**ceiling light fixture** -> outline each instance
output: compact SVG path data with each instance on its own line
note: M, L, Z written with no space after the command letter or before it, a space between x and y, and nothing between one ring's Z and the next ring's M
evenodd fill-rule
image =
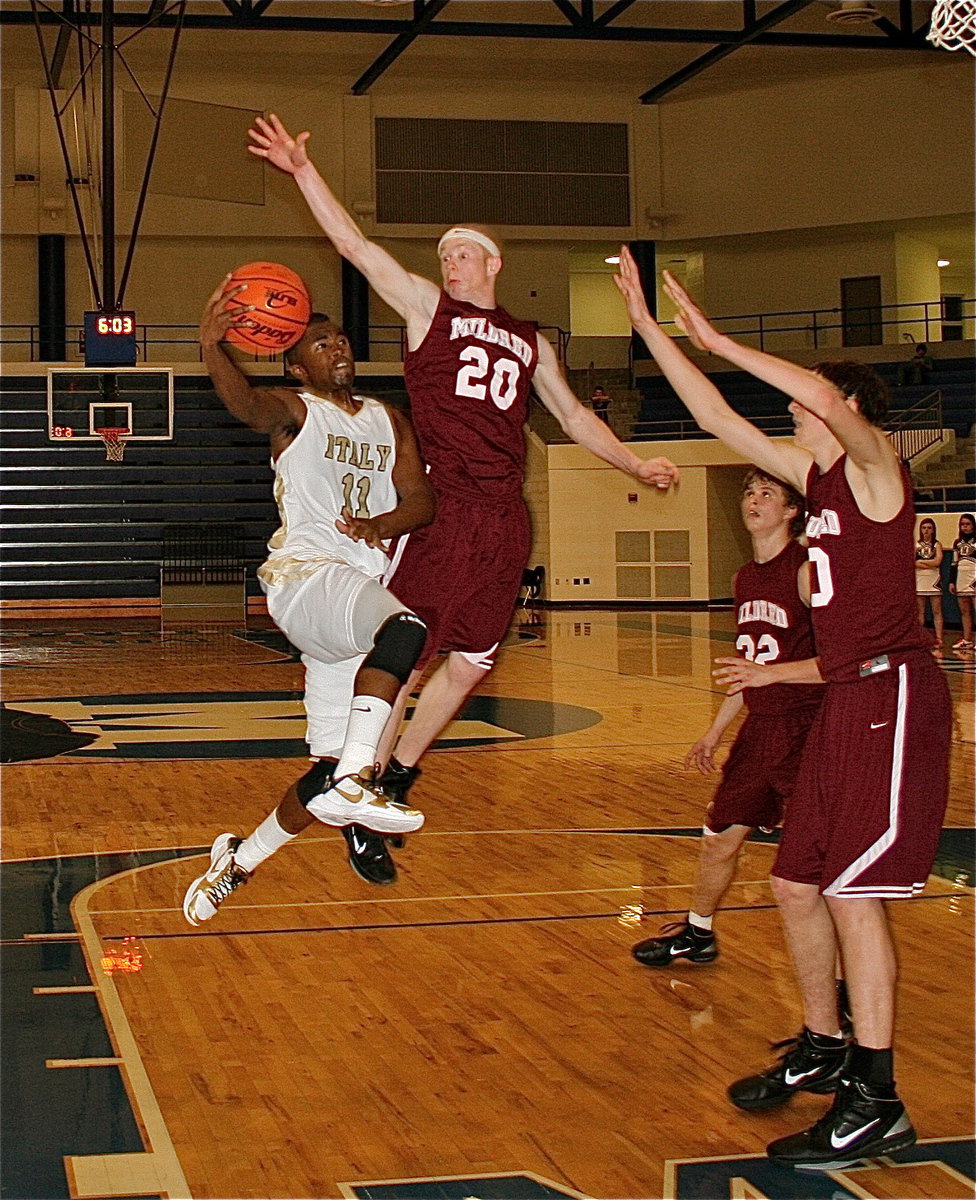
M605 257L604 262L610 265L618 265L620 261L619 255L613 255Z
M839 24L856 24L872 22L880 18L881 14L869 0L842 0L839 8L827 14L826 20Z
M942 268L947 267L951 265L951 260L943 259L939 259L937 262L937 267Z

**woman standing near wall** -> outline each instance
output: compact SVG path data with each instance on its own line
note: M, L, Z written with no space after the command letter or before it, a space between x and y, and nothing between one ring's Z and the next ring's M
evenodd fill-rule
M940 569L944 554L942 544L937 540L935 522L930 518L924 518L919 525L915 551L916 589L919 623L925 625L926 601L931 603L935 636L934 654L942 654L944 630L940 574Z
M963 630L962 638L954 644L953 649L974 650L973 625L974 597L976 593L976 518L971 514L962 514L959 519L959 535L953 544L952 574L950 580L950 590L956 597L959 605Z

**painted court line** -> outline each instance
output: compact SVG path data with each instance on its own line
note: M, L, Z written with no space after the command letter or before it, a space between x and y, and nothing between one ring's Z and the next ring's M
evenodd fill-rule
M493 900L501 898L532 898L583 895L597 895L614 893L653 892L661 890L691 890L693 883L681 884L635 885L603 888L456 894L415 896L411 897L379 897L368 899L323 901L279 902L267 904L254 904L236 903L232 906L237 911L298 908L305 909L316 907L328 908L336 907L408 904L448 901L483 900ZM167 913L180 910L174 907L156 908L120 908L92 909L92 914L98 916ZM768 879L751 881L735 881L738 886L754 886L768 883Z

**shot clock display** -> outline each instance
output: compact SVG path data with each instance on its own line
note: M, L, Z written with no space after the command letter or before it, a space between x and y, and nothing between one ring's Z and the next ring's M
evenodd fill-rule
M136 320L134 311L94 312L84 312L84 347L86 367L95 366L134 366L136 362Z

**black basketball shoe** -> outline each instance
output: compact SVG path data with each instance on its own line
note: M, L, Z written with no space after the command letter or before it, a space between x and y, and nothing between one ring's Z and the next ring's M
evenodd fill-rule
M383 835L356 823L343 827L342 832L348 847L348 860L354 872L367 882L377 885L390 885L397 881L397 872L395 864L386 845L386 839Z
M912 1146L916 1140L916 1133L893 1087L874 1087L852 1078L842 1077L838 1084L834 1101L829 1111L808 1130L776 1140L767 1147L767 1156L778 1164L803 1169L831 1170L846 1167L863 1159L881 1156Z
M391 757L387 766L378 781L387 797L400 804L405 804L407 793L421 773L421 769L415 766L409 767L402 765L395 757ZM405 835L397 834L388 837L390 844L397 848L401 848L405 843Z
M632 954L642 964L650 966L666 966L678 959L686 959L690 962L700 964L712 962L718 957L717 940L711 931L697 928L689 922L675 922L662 927L661 933L668 936L646 939L632 946Z
M380 776L378 781L389 799L397 803L405 804L407 792L421 773L420 768L415 766L408 767L401 764L395 757L391 757L387 766Z
M848 1044L843 1040L816 1034L804 1028L800 1036L774 1044L774 1049L785 1048L776 1065L762 1073L742 1079L732 1084L727 1091L728 1097L738 1108L748 1111L776 1107L788 1101L798 1090L820 1094L833 1092L837 1088L848 1053Z

